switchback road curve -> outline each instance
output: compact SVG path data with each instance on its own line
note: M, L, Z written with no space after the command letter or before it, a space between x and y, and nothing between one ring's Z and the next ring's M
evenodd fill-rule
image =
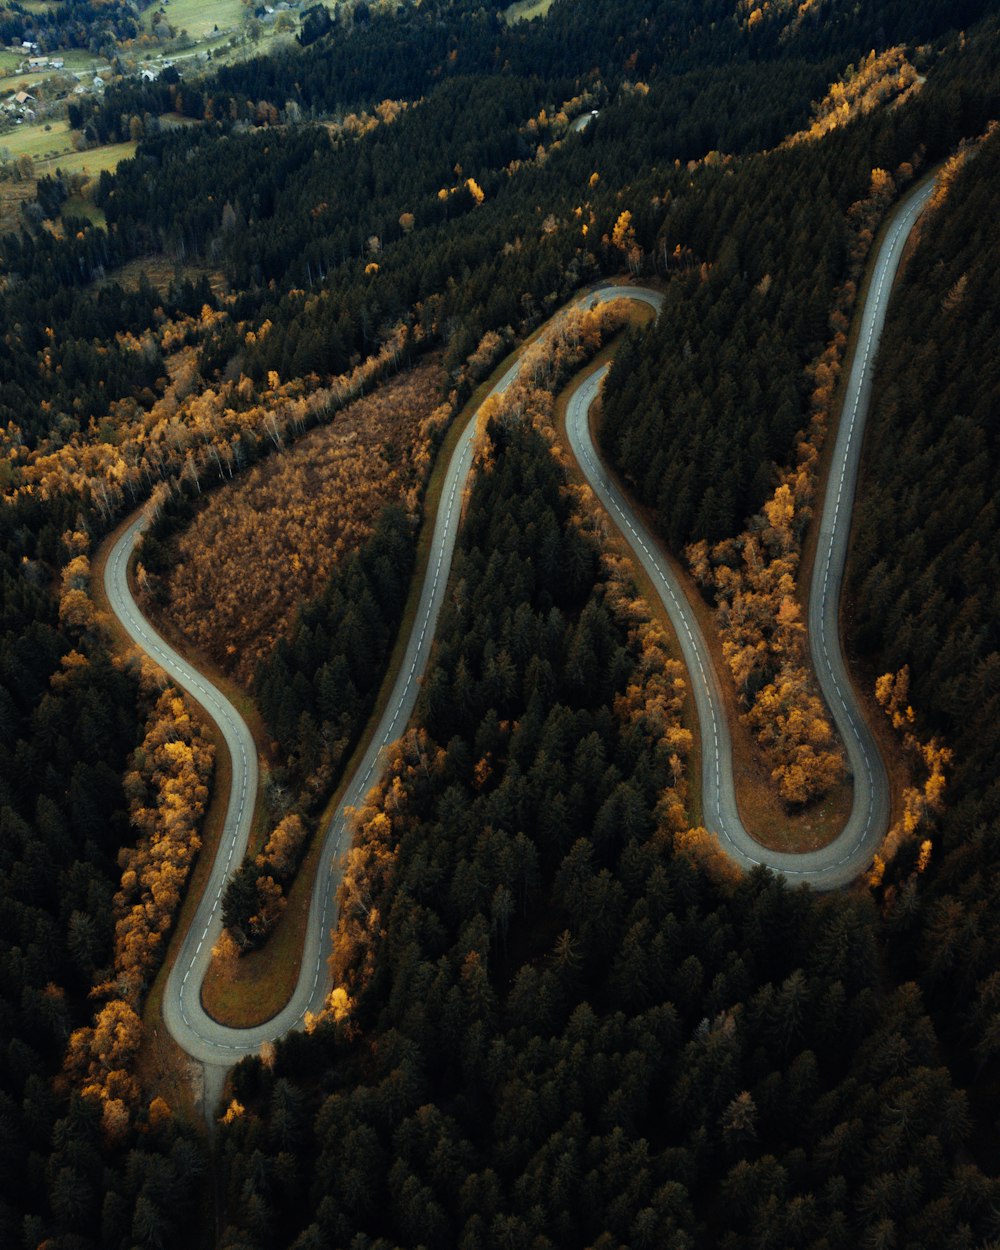
M201 1003L201 987L222 928L221 901L226 883L246 852L258 786L257 754L250 731L234 706L155 630L136 605L128 580L128 567L137 539L149 522L142 513L128 525L113 546L105 566L104 586L111 609L133 641L167 672L172 681L192 695L217 724L226 741L232 762L232 778L226 818L216 857L194 917L170 971L163 998L163 1019L172 1036L191 1057L222 1069L302 1024L307 1013L321 1010L329 987L327 967L342 854L351 842L343 811L361 805L368 791L381 777L386 746L402 734L414 707L422 675L426 669L447 584L461 513L462 492L471 470L476 424L474 418L467 425L448 464L414 626L385 712L325 834L320 868L316 875L299 979L287 1005L268 1021L250 1028L228 1028L210 1017ZM623 294L623 288L607 287L587 294L580 302L598 302ZM509 368L490 393L503 393L520 371L520 358Z
M874 739L855 698L842 651L839 628L839 606L865 425L870 407L873 369L893 284L909 234L935 188L931 181L912 192L893 213L874 265L837 430L810 587L808 629L812 665L845 747L854 787L852 811L840 835L824 849L807 853L783 853L766 849L745 830L738 815L733 772L731 736L719 683L704 639L681 586L640 518L602 465L590 436L588 412L603 379L603 371L590 376L574 393L567 410L567 433L574 453L587 480L652 581L675 627L690 680L701 727L702 745L703 820L706 827L717 834L724 849L744 867L764 864L795 882L805 881L815 888L830 889L847 884L869 866L888 826L891 802L887 775ZM657 305L653 292L629 293Z
M573 448L589 481L653 580L675 624L690 677L703 734L704 818L736 860L746 865L763 863L788 876L826 889L848 882L866 867L888 824L888 786L882 764L852 695L840 647L837 613L863 429L870 399L871 371L892 284L908 233L931 192L930 186L912 194L897 211L876 263L836 445L811 594L809 625L816 671L847 748L855 782L855 805L843 834L823 851L797 856L766 851L742 829L736 809L729 734L717 679L702 639L670 571L629 504L602 468L590 441L586 415L603 376L598 373L581 385L571 402L567 423ZM147 518L138 515L115 542L105 566L105 589L112 610L132 640L203 706L222 732L232 759L232 781L224 828L208 882L170 972L163 999L163 1019L172 1036L191 1057L219 1071L302 1024L306 1012L321 1010L328 988L327 966L342 853L350 843L343 810L360 805L383 771L385 749L407 726L427 664L447 583L460 518L462 493L471 469L476 423L473 419L462 434L447 468L415 623L386 710L325 834L320 869L317 873L298 982L287 1005L267 1022L251 1028L228 1028L211 1019L201 1004L201 986L221 929L221 898L227 881L246 851L258 785L256 752L249 729L231 703L159 635L139 611L128 584L128 563ZM583 296L581 304L625 296L659 307L660 294L636 288L606 287ZM492 390L505 391L520 369L517 360Z

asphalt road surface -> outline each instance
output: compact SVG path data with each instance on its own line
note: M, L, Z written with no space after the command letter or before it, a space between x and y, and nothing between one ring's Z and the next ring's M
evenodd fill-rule
M128 565L137 538L148 522L144 515L137 516L114 545L105 568L105 588L111 608L135 643L168 673L172 681L192 695L221 728L232 759L232 779L228 810L217 855L195 916L171 970L163 1000L163 1018L172 1036L191 1057L224 1070L244 1055L302 1025L307 1012L321 1011L329 989L328 960L335 917L335 895L341 879L341 856L351 842L343 810L361 805L367 793L383 774L386 746L402 734L414 707L421 678L427 666L448 579L460 519L462 495L472 464L477 422L470 421L448 464L415 623L386 711L324 837L321 867L316 877L299 979L288 1004L270 1020L252 1028L227 1028L209 1017L201 1002L201 987L222 928L221 900L227 881L242 859L247 846L258 784L257 756L250 731L234 706L170 645L141 614L128 585ZM491 394L504 392L521 369L518 359L494 387ZM620 288L610 287L580 297L590 303L622 293Z
M567 432L575 455L589 483L649 575L675 626L692 686L702 735L703 819L706 827L717 834L724 849L745 868L762 863L794 882L804 881L821 890L847 885L869 866L888 826L890 807L888 780L879 752L856 700L843 657L838 626L840 598L864 428L870 406L873 369L893 283L909 233L934 190L932 182L915 190L896 210L876 260L845 395L821 517L819 540L810 589L808 630L812 663L847 753L854 791L851 813L840 835L822 851L794 854L767 850L749 835L739 819L733 774L731 737L717 676L710 661L708 649L680 585L640 518L601 464L589 433L588 412L603 379L603 371L588 378L573 395L567 412ZM657 306L655 292L631 290L629 294Z
M849 882L868 865L888 823L889 801L885 771L855 701L840 649L837 614L863 430L870 400L871 373L893 281L907 235L932 190L927 186L901 204L877 259L835 450L830 490L823 512L810 604L809 626L814 665L847 749L854 778L855 803L843 834L825 850L800 856L766 851L747 834L738 820L733 783L730 740L720 689L703 640L669 568L630 505L604 471L590 441L586 414L604 376L600 372L583 382L571 400L567 421L572 446L591 485L647 570L675 624L690 677L703 734L704 820L741 865L763 863L791 878L827 889ZM227 1028L210 1018L201 1004L201 986L221 929L221 898L227 881L245 854L258 784L256 751L248 728L231 703L159 635L139 611L128 586L127 568L137 538L147 523L142 514L121 534L106 563L105 586L111 608L133 640L206 710L223 732L233 763L229 805L217 856L194 918L172 968L163 1001L164 1022L183 1050L215 1072L209 1083L218 1088L220 1075L242 1056L302 1025L306 1011L320 1011L329 988L327 967L342 854L350 844L343 809L358 806L383 773L386 748L407 726L428 661L453 556L464 490L472 463L476 421L469 421L448 466L415 623L387 709L327 831L314 890L299 979L288 1005L264 1024L248 1029ZM586 305L623 295L660 307L658 293L632 287L607 287L587 293L579 302ZM518 360L494 387L493 394L506 390L521 367Z

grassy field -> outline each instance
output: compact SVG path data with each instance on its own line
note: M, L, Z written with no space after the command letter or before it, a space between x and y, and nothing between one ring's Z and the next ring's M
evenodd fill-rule
M69 138L68 124L64 121L54 121L47 132L42 124L20 127L6 135L0 135L0 148L6 147L12 161L25 154L34 159L34 177L18 182L8 179L0 181L0 230L18 229L20 206L34 197L37 180L44 175L54 173L57 169L65 174L79 173L94 177L105 169L113 169L123 160L134 155L136 145L132 142L104 146L80 152L73 151ZM91 203L85 192L72 197L63 208L63 216L84 216L99 226L104 224L104 214Z
M63 219L83 217L94 225L102 228L106 226L106 218L104 212L82 194L70 196L62 206L62 215Z
M240 0L166 0L161 4L167 20L176 31L186 30L192 39L200 40L213 33L216 26L222 31L240 26L245 11ZM152 29L152 18L161 6L153 4L143 14L143 23L147 29Z
M94 55L86 49L66 49L53 51L49 54L50 58L62 59L64 63L62 69L44 68L40 71L32 71L36 82L42 78L70 74L91 75L110 70L110 62L103 58Z
M0 149L6 149L12 161L22 155L30 155L36 163L36 174L52 172L57 167L66 172L98 173L103 170L115 168L120 161L134 155L136 144L131 142L107 145L77 152L73 147L71 130L66 119L57 119L47 123L39 122L20 126L0 136Z
M174 129L197 126L199 123L196 118L191 118L175 112L171 112L162 115L160 119L161 127L165 129Z
M207 278L214 293L221 296L228 292L228 286L224 274L219 270L191 264L182 264L163 255L148 255L125 264L114 271L113 280L128 290L137 290L143 275L158 289L166 290L173 281L189 280L196 283L203 276Z
M143 61L169 60L183 72L193 64L202 64L205 53L210 53L215 65L236 63L275 49L294 40L294 32L277 32L273 23L261 26L259 41L253 42L246 37L245 20L248 12L239 0L208 0L207 4L194 0L163 0L164 15L178 34L184 30L188 38L185 45L174 48L168 45L155 52L144 54ZM152 30L152 18L161 6L155 3L145 11L143 21L146 28ZM294 10L278 15L291 18L297 28L300 16Z
M41 162L35 169L41 173L54 172L57 167L65 173L84 173L92 176L98 174L103 170L114 170L120 162L133 156L137 146L133 141L99 147L79 152L72 152L64 156Z
M67 119L57 119L47 123L24 124L0 135L0 149L7 148L13 158L26 154L37 160L73 152L70 129Z
M91 70L97 73L97 70L109 68L109 63L101 57L95 57L90 51L80 48L55 50L47 54L51 58L63 59L65 64L62 71L55 71L47 69L42 72L48 74L62 72L81 72Z
M22 182L0 182L0 234L19 230L21 223L21 206L35 199L35 183L33 179Z
M110 68L108 62L83 49L55 50L50 53L51 57L62 58L65 62L62 70L56 70L46 67L18 72L23 59L16 54L0 49L0 95L26 88L54 75L71 73L84 74L96 73Z
M551 7L553 0L518 0L503 11L503 18L509 25L519 20L530 20L536 17L544 17Z

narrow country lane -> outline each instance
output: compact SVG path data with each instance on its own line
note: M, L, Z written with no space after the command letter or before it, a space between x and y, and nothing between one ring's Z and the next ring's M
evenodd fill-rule
M766 851L747 834L738 820L733 782L730 737L719 686L701 635L673 575L629 503L604 472L590 439L587 414L604 374L595 374L579 387L570 401L567 425L572 447L591 485L656 585L680 638L702 728L705 821L742 865L762 863L792 878L826 889L847 883L867 866L888 822L888 783L877 751L853 696L839 641L838 608L863 431L870 401L872 369L892 285L908 233L933 189L930 185L912 194L897 211L876 262L837 439L811 591L809 626L815 668L847 748L854 777L855 800L849 821L835 843L821 851L799 856ZM299 980L288 1004L268 1022L249 1029L226 1028L209 1017L201 1004L201 987L221 926L221 899L225 884L245 853L258 785L256 752L250 732L233 705L159 635L139 611L128 584L128 563L146 520L141 514L125 529L111 551L105 569L105 588L113 611L134 642L204 707L221 729L232 759L232 780L226 819L217 855L195 915L171 969L163 1001L164 1020L172 1036L190 1056L215 1069L213 1088L219 1087L218 1075L242 1057L301 1025L307 1011L319 1011L329 988L327 968L342 853L350 842L343 809L358 805L382 774L385 747L402 733L412 712L429 657L449 575L461 511L461 497L471 469L476 423L473 419L462 434L447 469L415 623L385 713L327 831L315 884ZM644 289L610 286L582 295L581 305L625 295L659 308L661 295ZM521 366L517 360L493 389L493 395L507 389Z

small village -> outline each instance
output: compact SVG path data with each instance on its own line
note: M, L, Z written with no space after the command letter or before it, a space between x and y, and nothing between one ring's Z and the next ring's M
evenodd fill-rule
M147 12L148 32L132 44L121 45L112 57L107 48L99 56L80 49L45 50L35 39L14 40L0 50L0 134L14 127L65 114L65 102L74 97L101 96L110 81L132 77L151 83L167 70L201 69L213 60L239 59L255 51L262 40L277 35L289 36L298 28L301 0L277 0L277 4L236 5L226 0L199 6L199 15L190 30L171 21L170 0ZM186 13L190 6L174 0L173 12ZM11 83L9 92L4 91L5 81Z
M175 83L183 76L204 72L214 64L239 62L295 37L308 4L302 0L277 0L276 4L246 3L242 0L162 0L140 14L138 34L119 40L107 34L91 39L88 47L70 46L27 19L23 27L7 24L0 43L0 228L16 228L40 178L49 175L72 177L74 192L66 210L99 222L101 215L92 204L92 189L102 170L111 170L134 153L136 135L123 142L103 144L85 129L84 122L112 84L130 79L149 84L161 80Z
M6 120L16 125L35 121L45 109L39 106L57 104L70 95L80 96L104 93L105 79L96 68L105 64L97 60L90 70L66 69L66 55L47 55L39 53L39 44L25 40L21 44L13 44L7 49L11 54L23 57L16 72L19 83L24 75L39 75L38 81L22 86L0 101L0 108ZM103 72L110 77L111 70L108 66Z

